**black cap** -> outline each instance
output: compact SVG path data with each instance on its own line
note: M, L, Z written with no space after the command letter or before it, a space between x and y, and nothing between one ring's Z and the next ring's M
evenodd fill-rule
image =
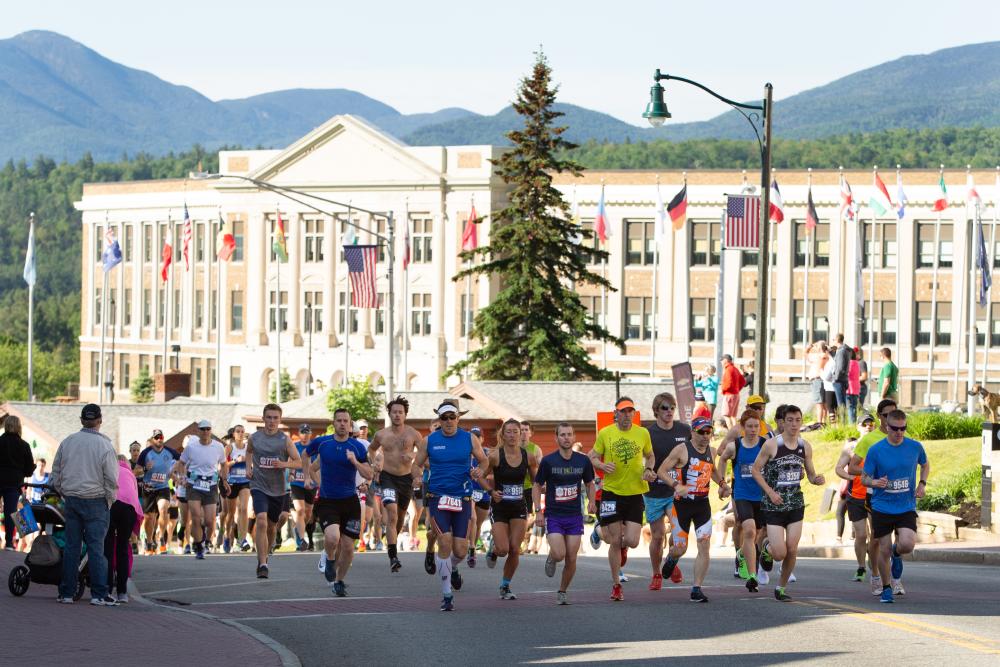
M91 403L84 406L81 412L81 420L91 420L100 419L102 415L100 406L96 404Z
M299 426L298 431L300 434L311 433L312 431L311 426L308 424L304 423Z

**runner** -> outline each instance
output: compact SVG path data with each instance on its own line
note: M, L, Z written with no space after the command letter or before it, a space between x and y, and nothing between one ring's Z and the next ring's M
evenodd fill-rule
M758 572L766 572L760 569L758 556L766 532L760 506L762 494L761 489L753 479L752 466L767 438L760 435L763 423L757 411L747 408L738 421L744 433L736 441L719 448L718 470L726 471L728 461L732 460L734 472L733 497L736 520L733 533L739 528L745 539L741 548L736 549L739 574L745 580L748 591L758 592Z
M228 465L227 481L229 485L229 491L223 501L223 529L225 533L223 547L224 553L229 553L234 545L244 552L249 551L251 547L248 537L248 506L250 499L249 480L246 476L247 470L247 445L245 427L240 424L231 429L232 436L225 449Z
M875 406L878 417L878 428L862 436L855 446L848 469L849 473L855 476L851 489L852 503L848 505L850 512L853 504L855 517L859 515L858 503L863 508L868 525L867 535L869 536L867 551L871 573L869 579L871 594L880 597L884 579L891 579L886 572L884 578L879 563L879 551L878 540L874 539L871 520L871 489L863 485L861 478L865 457L870 447L887 436L887 415L898 407L893 399L883 399Z
M872 445L865 456L862 483L872 489L871 514L873 537L879 541L879 571L891 573L891 585L883 583L880 601L884 603L894 603L894 595L904 595L901 579L903 568L902 556L914 550L917 525L916 500L924 497L930 465L922 444L905 436L907 424L905 412L897 409L887 413L888 434L886 438ZM920 466L920 479L916 481L916 469ZM893 544L893 532L896 538Z
M588 455L595 469L604 471L601 501L599 507L600 536L609 544L608 559L613 583L611 597L614 602L624 600L619 574L627 559L627 549L638 545L644 508L642 496L649 491L648 482L657 478L653 468L655 457L649 433L644 427L633 425L632 421L635 411L634 403L629 397L621 397L615 402L614 423L600 430L592 450Z
M471 499L473 503L473 510L470 521L469 542L469 552L467 558L467 563L470 568L474 568L477 562L476 557L477 544L479 543L482 527L489 514L491 501L490 496L477 479L473 478ZM469 430L482 441L482 430L477 426ZM478 467L478 462L473 456L472 463L473 468ZM484 452L488 457L491 451L484 446Z
M428 513L428 528L436 533L437 552L435 569L441 581L443 596L440 611L454 610L453 590L461 590L462 578L455 568L466 556L468 545L467 537L471 512L471 481L473 476L482 481L482 470L488 463L478 438L467 431L458 428L458 420L461 414L454 398L441 403L435 411L442 427L419 442L415 463L420 469L428 465L429 475L424 494ZM474 456L479 462L480 468L472 469L470 460Z
M534 461L536 470L542 458L541 448L535 443L531 441L534 432L531 423L525 419L519 422L520 428L520 444ZM533 476L529 473L525 478L523 484L523 491L527 512L527 526L531 526L534 522L534 514L536 510L533 500L532 488L533 484ZM522 552L527 552L527 548L533 536L531 531L526 531L523 539Z
M198 424L199 436L188 436L185 448L174 466L174 470L181 475L187 477L186 496L191 525L190 532L196 558L204 559L207 544L211 544L216 525L216 512L219 500L219 485L228 494L229 488L226 479L226 470L227 466L224 448L220 442L212 438L212 426L208 420L201 420Z
M298 452L288 435L279 430L283 410L279 405L272 403L264 406L262 413L264 428L251 434L249 439L247 476L250 480L250 489L255 519L254 540L257 553L257 578L266 579L269 575L269 557L271 544L276 544L278 526L282 513L287 512L289 497L285 490L286 484L285 470L294 470L302 465Z
M577 556L580 550L583 531L583 510L580 500L581 483L585 488L589 512L596 512L594 470L591 461L585 455L573 451L574 430L571 424L562 421L556 428L557 451L543 458L536 474L533 495L536 506L540 505L543 486L546 498L544 516L539 512L535 524L546 523L549 552L545 564L545 574L553 578L558 563L565 561L557 594L557 605L569 605L567 591L575 573Z
M516 596L511 590L510 585L519 563L522 540L526 531L527 509L523 492L523 481L527 470L533 481L538 469L533 457L520 444L521 427L517 420L509 419L501 426L501 441L487 458L487 464L478 469L481 479L493 474L493 484L484 486L491 489L492 506L490 514L492 527L493 549L486 554L487 566L492 569L500 557L506 557L499 592L500 600L516 600Z
M663 577L661 570L664 547L666 536L665 518L669 520L674 502L673 493L669 485L658 478L649 484L649 492L644 496L645 516L649 526L651 540L649 547L650 561L653 572L648 590L661 590ZM654 470L658 470L669 454L680 444L685 443L691 439L691 429L688 425L676 420L677 401L671 393L663 392L654 397L652 406L655 422L647 427L652 444L655 457ZM671 581L678 584L682 579L680 569L676 566L669 574Z
M313 506L316 495L315 486L308 472L308 463L304 462L302 468L291 470L290 490L294 513L295 527L296 551L300 552L313 550ZM312 439L312 428L307 424L301 424L298 429L299 435L299 441L295 445L301 459L304 452Z
M180 456L175 450L166 447L163 435L154 431L154 436L149 439L149 444L138 456L133 472L137 469L143 471L141 483L145 533L146 537L145 552L148 556L157 553L157 543L156 534L159 529L159 553L165 553L168 535L167 528L170 493L169 482L171 470Z
M354 552L354 541L360 537L361 503L357 493L356 475L370 480L375 473L366 460L367 452L362 442L350 436L351 417L348 410L339 407L334 413L334 434L317 438L304 449L306 456L311 458L310 475L313 480L319 482L319 497L315 506L315 513L324 534L324 553L326 558L322 572L336 597L346 597L346 587L344 579L352 564Z
M714 464L715 454L710 444L713 431L711 421L704 418L697 418L691 421L692 435L690 442L676 445L657 470L657 477L671 488L675 498L672 509L673 542L661 574L670 574L688 548L689 532L693 524L697 543L697 552L690 601L704 603L708 601L701 588L709 567L712 526L712 513L708 495L712 479L718 484L720 499L730 496L730 487Z
M381 460L381 455L373 455L370 460L375 472L373 479L369 481L365 480L367 487L365 491L365 515L362 524L362 536L358 551L362 552L366 550L382 550L381 540L383 523L382 496L382 489L380 480ZM368 438L369 428L366 420L361 419L354 424L352 436L363 444L366 453L371 444ZM362 479L358 476L359 486Z
M853 580L859 582L864 582L866 573L866 555L872 547L872 573L878 571L874 564L877 560L877 543L873 538L869 545L868 512L866 508L867 490L860 482L860 477L851 474L850 468L859 440L847 441L835 466L835 473L849 484L846 502L847 517L851 522L854 535L854 549L857 562L857 568ZM875 422L873 416L863 413L857 427L862 438L875 431ZM855 498L855 486L859 487L857 492L859 497ZM882 593L880 584L878 592Z
M377 432L368 450L368 461L372 462L380 453L382 461L379 471L379 478L382 489L382 504L385 512L387 551L391 572L397 572L402 568L398 555L398 536L404 525L413 490L413 469L414 453L422 437L418 431L405 423L410 403L402 396L397 396L385 405L390 421L390 427Z
M787 601L791 599L784 590L793 574L804 514L804 500L800 484L804 470L809 481L815 485L824 485L825 477L814 472L811 445L799 436L802 424L802 412L797 406L788 405L784 414L782 434L768 440L761 449L752 467L753 477L763 492L761 504L767 529L767 540L763 549L773 560L782 562L779 585L775 588L774 595L780 601ZM794 443L794 447L787 447L788 442Z

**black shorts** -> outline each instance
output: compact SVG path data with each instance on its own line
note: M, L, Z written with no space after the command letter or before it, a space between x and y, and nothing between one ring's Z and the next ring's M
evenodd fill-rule
M527 507L523 501L507 502L493 503L491 510L491 523L505 523L509 524L511 520L526 520L528 515Z
M315 502L316 493L315 489L307 489L303 486L291 485L291 500L301 500L311 505Z
M404 475L394 475L383 470L380 474L380 482L382 489L382 499L383 505L397 504L399 514L405 514L409 505L412 496L414 492L412 487L413 481L412 475L408 474Z
M711 537L712 529L712 513L709 499L705 497L696 499L676 499L672 506L673 532L676 544L680 540L686 541L693 525L696 539L707 539Z
M142 508L144 514L158 514L159 510L157 505L159 500L164 500L169 502L171 495L170 487L165 487L161 489L144 489L142 496Z
M877 539L891 534L895 531L902 528L906 528L916 532L917 528L917 514L914 510L900 514L888 514L872 510L871 515L873 537Z
M355 539L360 537L361 507L359 499L355 494L346 498L340 499L318 498L315 504L315 519L324 531L329 525L338 525L342 533L348 537Z
M471 494L471 498L476 508L484 510L489 510L491 507L491 501L490 494L484 490L480 489L474 489Z
M865 500L858 499L850 496L847 500L847 515L851 523L864 520L869 516L869 509Z
M793 523L802 522L804 518L804 507L792 510L772 511L764 511L763 514L766 525L771 526L777 526L786 527Z
M761 503L758 501L738 500L734 500L735 515L739 523L753 519L757 529L761 528L765 525L763 513L761 509Z
M225 498L232 500L237 499L241 490L245 489L249 489L249 482L243 482L241 483L230 483L229 492L225 494Z
M601 500L598 505L599 524L603 526L621 522L630 522L642 525L643 517L645 507L642 494L630 495L618 495L606 489L602 493Z
M525 503L526 511L529 515L534 513L534 508L533 495L531 487L524 489L524 499Z
M830 391L824 389L823 393L824 397L824 404L827 410L832 412L837 410L837 402L836 395L835 391L830 390Z
M179 517L179 507L173 506L168 507L168 518L171 520L177 520Z

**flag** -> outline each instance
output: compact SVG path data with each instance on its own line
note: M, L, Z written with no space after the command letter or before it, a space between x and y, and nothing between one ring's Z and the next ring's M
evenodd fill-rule
M667 209L673 224L673 229L676 231L682 229L686 221L687 195L685 183L681 190L677 193L668 205Z
M755 195L727 195L725 239L725 247L754 250L758 249L759 245L760 221L760 197Z
M404 248L402 260L402 267L404 271L406 271L411 260L411 248L410 225L410 221L408 211L404 219Z
M782 222L784 218L784 211L783 200L776 179L772 179L769 207L769 221L778 223Z
M280 211L276 211L276 223L272 248L276 256L279 263L286 263L288 260L284 223L280 215Z
M972 174L968 172L967 177L967 191L966 202L968 206L982 206L982 200L974 185Z
M189 248L193 233L192 224L187 207L185 202L184 207L184 216L182 236L182 251L185 262L186 271L190 269L189 258Z
M933 211L944 211L948 206L948 196L946 187L942 171L939 180L939 190L940 190L938 198L934 201Z
M865 302L863 278L864 244L864 225L859 223L857 226L856 237L856 257L855 278L856 282L855 299L855 311L860 317L864 312L864 306Z
M173 223L169 221L166 227L166 235L163 248L161 254L161 278L165 283L168 279L168 270L172 262L173 250L171 241L172 237Z
M105 245L102 254L102 258L103 268L106 273L117 265L122 262L122 255L115 230L110 226L108 226L105 233Z
M667 215L659 185L657 183L656 198L656 207L654 231L654 237L656 245L659 246L666 237L666 223Z
M378 308L378 296L376 286L376 271L377 251L378 245L344 245L345 258L348 268L351 285L351 306L362 308Z
M610 228L606 213L604 186L602 185L601 193L597 211L595 216L594 225L594 231L600 243L605 243L610 239Z
M229 261L233 254L236 246L234 237L231 230L226 222L223 218L220 213L219 217L220 229L217 236L217 243L218 249L217 256L220 261Z
M894 209L886 187L884 183L876 172L874 175L874 190L869 201L869 206L874 210L877 215L885 215L889 210Z
M477 215L475 207L473 203L462 234L462 251L468 251L475 250L478 246L477 223Z
M841 176L841 207L840 216L841 220L853 220L855 215L856 209L853 205L854 203L852 190L847 179Z
M978 302L981 307L987 306L987 293L991 289L992 279L989 259L987 253L981 216L977 215L977 235L978 233L976 266L981 272L981 277L979 289L979 297Z
M903 189L901 174L897 171L897 205L896 210L898 219L902 220L905 215L905 207L908 202L908 200Z
M819 220L812 196L811 189L811 184L808 189L807 200L807 208L805 225L807 230L813 230L818 225Z
M29 234L25 260L22 277L29 286L34 286L36 282L35 253L34 228L33 222L29 227Z

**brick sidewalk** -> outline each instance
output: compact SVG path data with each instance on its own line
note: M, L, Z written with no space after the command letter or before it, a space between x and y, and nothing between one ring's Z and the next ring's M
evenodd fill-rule
M97 665L121 664L136 659L146 665L180 665L192 663L218 665L283 665L273 650L231 626L183 611L172 610L134 600L114 608L96 607L89 605L89 590L75 605L56 604L57 587L32 583L24 597L13 597L6 584L11 568L23 563L24 554L4 550L0 554L0 569L4 590L0 592L0 617L5 618L5 635L10 640L17 637L18 648L6 651L9 657L20 656L31 662L56 664ZM151 645L142 639L151 637L149 631L159 627L168 628L168 633Z

